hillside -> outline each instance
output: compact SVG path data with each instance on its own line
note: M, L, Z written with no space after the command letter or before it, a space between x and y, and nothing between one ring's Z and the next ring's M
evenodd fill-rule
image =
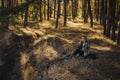
M81 21L68 22L67 27L59 27L58 29L54 29L52 25L52 24L54 24L47 21L46 22L39 24L36 25L36 27L30 27L32 28L26 27L27 28L16 27L16 28L11 26L10 25L9 30L5 30L0 36L0 76L1 80L31 80L119 80L120 78L120 51L120 47L116 45L116 43L104 36L103 37L102 29L103 27L97 24L98 23L94 24L93 28L90 27L89 24L85 24ZM84 59L83 57L79 57L71 56L71 55L78 45L78 43L80 39L83 35L87 36L90 44L91 49L90 50L91 53L96 55L97 59L88 58Z

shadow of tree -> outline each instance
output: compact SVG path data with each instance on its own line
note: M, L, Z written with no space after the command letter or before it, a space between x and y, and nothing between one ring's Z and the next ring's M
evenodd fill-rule
M95 45L99 47L99 46L104 48L105 47L110 47L110 49L108 50L97 49L92 48L92 53L98 56L99 58L97 60L93 61L94 60L90 58L84 59L80 58L80 60L84 62L84 61L88 63L88 64L85 65L90 67L88 68L92 70L92 72L90 71L92 73L86 74L88 73L84 74L85 77L85 75L89 76L84 79L88 78L86 79L91 80L97 79L98 80L104 79L119 80L120 76L119 78L120 69L119 71L120 68L114 66L117 66L120 62L120 57L118 55L120 54L115 52L116 48L118 48L117 46L113 45L108 42L104 40L96 39L91 39L89 40L90 44L94 46ZM72 45L73 46L79 44L76 41L80 38L82 34L86 35L90 35L88 34L92 32L91 31L86 29L84 29L88 31L78 31L73 29L71 30L64 29L62 33L62 31L58 32L60 31L56 31L61 34L60 35L56 37L48 38L48 40L46 40L48 43L48 45L53 47L55 51L58 51L56 52L60 53L63 51L59 51L58 47L59 48L62 50L64 50L63 46L61 45L68 44L70 43L68 43L63 41L59 38L57 37L61 37L64 38L68 40L72 40L76 42L70 44ZM63 64L65 60L69 60L68 61L72 59L73 58L68 58L66 54L65 53L66 57L62 58L61 59L61 55L65 55L63 54L60 55L55 59L49 62L47 63L49 63L49 67L47 68L48 70L50 66L54 65L58 63L62 65L62 62ZM79 75L81 75L81 72L78 72L74 70L74 67L72 72L70 69L70 72L75 75L80 79ZM85 67L83 66L79 66L78 64L79 67L75 69L79 69L81 67ZM92 76L97 76L96 78ZM81 64L80 62L79 64Z
M76 76L77 77L76 80L84 79L93 80L105 80L103 79L110 80L118 80L120 79L119 75L120 73L120 69L119 65L120 63L120 59L119 52L117 52L115 51L120 49L118 47L111 44L104 40L98 39L91 39L89 40L90 44L91 45L95 47L91 47L91 57L89 58L84 59L83 57L75 57L71 55L77 45L79 45L78 42L82 35L86 35L87 36L92 33L96 33L94 31L87 29L83 29L83 28L80 30L76 28L68 28L70 29L65 28L58 30L60 29L57 30L49 28L45 28L46 32L44 33L54 35L54 37L48 37L40 41L34 46L29 47L29 43L33 43L30 41L32 39L28 37L16 37L15 41L14 39L13 42L13 43L17 41L18 42L14 45L3 50L2 52L8 54L6 58L6 55L4 58L6 62L4 65L4 67L0 68L0 76L1 80L10 80L10 75L12 75L16 74L16 75L13 79L12 77L13 80L19 77L20 77L19 80L23 80L23 76L21 74L20 60L20 56L19 51L25 51L30 57L30 58L27 65L26 64L26 68L28 64L33 67L36 68L36 72L30 73L29 76L30 76L34 73L35 80L37 79L42 80L40 79L52 80L48 71L52 68L53 70L55 69L54 66L56 66L56 72L59 68L63 70ZM48 54L56 52L57 53L57 57L50 59L46 56L45 55L47 52ZM95 55L100 58L95 59L97 60L90 59ZM14 71L14 68L16 61L18 66L17 68L18 69ZM46 49L48 47L54 51L55 52L50 51ZM109 49L104 49L105 47L109 47ZM58 73L61 73L59 69ZM29 77L29 79L31 79L33 78ZM86 71L83 70L86 68ZM11 49L14 48L13 50ZM7 76L9 77L4 77Z
M2 61L5 63L0 67L0 80L14 80L12 79L16 80L14 79L21 80L23 79L21 72L20 61L20 56L19 51L20 53L18 45L15 43L14 44L15 39L15 35L13 39L13 37L11 37L12 39L12 43L11 41L10 45L6 46L7 45L3 45L7 47L3 48L5 47L1 48L2 54L1 52L2 57ZM18 65L17 66L17 67L14 66ZM15 76L12 76L13 75Z

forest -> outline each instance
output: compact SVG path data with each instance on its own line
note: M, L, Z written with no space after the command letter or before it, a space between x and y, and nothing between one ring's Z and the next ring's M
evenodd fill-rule
M120 22L120 0L0 0L0 80L120 80ZM86 36L90 45L90 50L89 50L92 55L92 57L85 58L80 56L72 56L73 53L79 45L79 42L82 36Z

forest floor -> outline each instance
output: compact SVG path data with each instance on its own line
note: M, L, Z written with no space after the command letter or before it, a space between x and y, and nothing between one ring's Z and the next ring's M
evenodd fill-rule
M13 34L18 37L13 41L12 46L15 42L17 46L13 46L12 48L7 48L12 50L7 52L11 52L9 56L14 54L12 52L17 53L18 57L12 56L12 58L16 58L11 60L15 61L15 65L11 67L12 71L7 72L9 76L11 73L11 80L23 80L21 79L28 80L120 80L120 46L117 46L116 43L104 36L102 31L103 27L96 23L95 22L93 28L90 27L89 24L83 24L83 22L81 21L77 21L77 20L73 22L69 21L67 24L67 27L59 27L58 29L54 29L53 25L54 21L50 22L46 21L44 23L36 24L36 27L27 28L22 28L16 27L17 28L11 27L10 26L10 31L7 31L7 33L4 33L4 37L2 36L1 42L0 46L4 44L5 42L8 46L10 42L6 43L6 40L10 39ZM90 44L90 51L91 53L96 55L97 59L88 58L84 59L85 58L81 57L70 56L77 47L80 39L83 35L87 36ZM8 66L5 68L1 67L6 65L3 58L3 62L1 58L0 65L0 70L3 70L4 73L6 71L4 71ZM7 53L6 51L1 51L0 53ZM16 49L15 48L17 49L13 51L12 49ZM19 47L17 47L18 45L19 43ZM61 25L63 24L58 24Z

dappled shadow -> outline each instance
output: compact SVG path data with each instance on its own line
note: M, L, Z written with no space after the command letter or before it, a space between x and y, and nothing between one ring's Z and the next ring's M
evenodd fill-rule
M43 39L34 46L36 50L35 49L34 54L36 54L37 66L36 64L38 71L37 76L42 76L41 79L45 78L46 77L48 79L57 79L59 80L61 77L63 73L68 75L71 76L77 76L72 80L78 80L82 79L95 80L93 79L100 80L105 80L103 79L110 80L115 80L119 79L119 71L116 70L119 70L119 61L120 57L119 56L118 57L119 53L114 53L116 52L115 50L119 48L103 39L95 38L90 38L89 41L91 48L90 52L91 52L90 56L87 58L70 56L78 44L79 40L83 34L84 35L89 36L89 34L98 34L93 31L88 29L85 29L83 28L79 30L80 29L72 28L66 29L66 28L58 30L53 29L49 28L45 28L46 32L45 32L46 34L55 35L50 37L50 36ZM64 80L66 79L66 76L63 77L65 78ZM93 37L94 37L94 35L90 36ZM112 75L112 73L114 74L116 75ZM57 55L52 55L55 54ZM56 75L59 74L58 76ZM109 71L110 69L110 73ZM65 71L63 72L61 71ZM60 73L62 72L62 74ZM53 76L55 77L52 77ZM95 76L97 77L94 77ZM55 78L56 77L58 78Z
M21 71L20 62L20 53L18 44L14 43L15 40L16 42L15 38L16 37L12 35L11 37L10 37L12 42L10 42L10 45L3 45L7 47L1 47L0 50L1 48L1 53L0 54L2 59L1 60L5 63L1 66L0 67L0 80L17 80L15 79L20 80L22 80L23 79ZM4 36L6 36L5 34Z
M16 48L22 52L26 52L24 54L28 56L29 58L25 65L22 67L25 67L21 69L20 66L19 60L16 61L17 62L18 62L18 72L14 71L12 72L16 72L18 76L16 76L13 80L17 77L21 77L22 78L23 76L21 76L21 71L22 69L23 70L25 75L24 76L27 75L28 78L25 79L31 80L29 79L38 80L61 80L59 79L68 80L82 80L80 79L87 80L116 80L120 79L119 75L120 73L120 64L120 59L119 52L115 50L119 50L120 49L116 46L103 39L99 38L102 35L98 35L98 33L91 29L82 27L77 28L75 27L68 27L66 28L57 29L47 28L43 28L44 35L40 35L42 36L35 38L37 39L33 39L29 37L17 37L20 39L17 39L13 42L17 41L16 46L19 48ZM78 57L72 55L73 51L76 49L79 44L78 43L82 35L86 35L89 39L89 42L91 47L89 56L85 58L80 56L76 56ZM28 45L35 42L33 41L37 41L38 42L34 45ZM19 59L20 55L16 57L15 58L15 59L18 58ZM97 39L96 37L95 35L97 35ZM14 62L16 60L14 60L12 61ZM5 67L6 68L2 70L4 70L7 68ZM13 51L12 51L13 53L15 52ZM10 68L11 70L13 69L11 68ZM14 57L13 55L12 58ZM9 74L9 69L8 72ZM28 69L28 74L27 72ZM33 68L33 72L32 70Z

